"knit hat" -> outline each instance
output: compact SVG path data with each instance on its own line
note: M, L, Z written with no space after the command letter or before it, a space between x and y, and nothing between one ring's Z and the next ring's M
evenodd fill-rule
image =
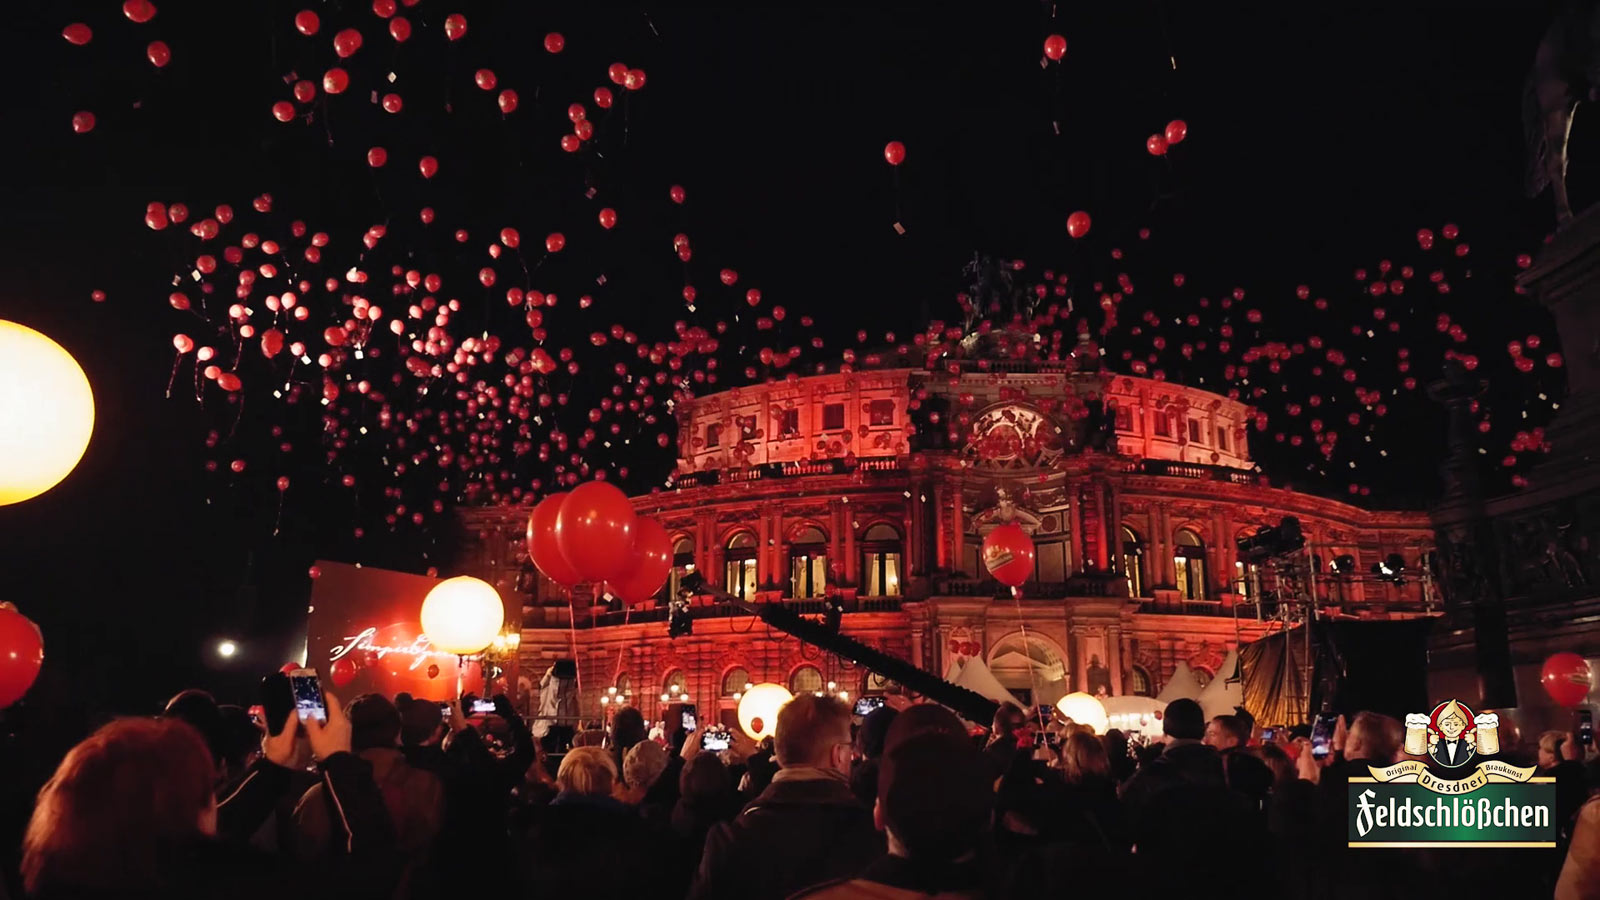
M623 769L623 781L631 788L641 788L648 789L660 777L667 767L669 759L666 750L654 741L646 740L632 746L625 755Z

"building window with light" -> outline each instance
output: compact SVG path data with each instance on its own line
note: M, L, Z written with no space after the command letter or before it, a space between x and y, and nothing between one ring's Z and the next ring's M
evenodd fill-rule
M1206 578L1206 555L1204 543L1194 531L1186 528L1177 530L1175 544L1174 561L1176 586L1183 600L1200 601L1209 599Z
M1135 665L1128 670L1128 682L1126 686L1126 693L1137 696L1152 696L1152 681L1148 671L1141 666Z
M1200 421L1195 419L1188 420L1189 442L1203 445L1203 430Z
M816 666L804 665L794 670L791 674L789 680L789 690L796 695L807 692L823 691L825 682L821 672Z
M1235 580L1237 593L1247 599L1253 600L1256 596L1255 587L1255 576L1256 566L1240 561L1235 563Z
M1134 432L1132 412L1131 408L1124 406L1117 406L1114 413L1115 429L1121 432Z
M1130 598L1145 597L1146 576L1144 550L1144 541L1130 528L1124 525L1121 530L1123 541L1123 563L1124 573L1127 579Z
M790 544L791 572L791 597L798 599L818 598L825 595L827 570L826 537L821 530L807 525L796 534Z
M1216 426L1216 447L1223 452L1229 452L1228 435L1228 429L1224 426Z
M1174 411L1169 411L1163 414L1162 421L1162 427L1163 435L1169 439L1176 440L1178 436L1179 420L1178 414Z
M725 591L742 598L752 598L757 590L756 538L751 532L741 531L732 537L727 544L725 560Z
M663 680L663 693L671 703L688 697L686 673L680 669L674 669Z
M795 408L782 409L778 415L779 427L779 436L783 438L795 437L800 435L799 410Z
M720 438L723 427L719 424L710 424L706 426L705 441L705 445L707 449L714 449L720 447Z
M669 600L678 596L683 579L695 569L694 542L690 537L685 536L677 539L674 544L673 566L668 575L666 595Z
M751 680L747 669L743 667L736 667L731 669L723 676L721 689L722 697L732 697L742 694Z
M871 400L868 407L869 417L869 426L876 427L894 426L895 422L895 402L892 398Z
M901 536L898 530L887 524L879 523L868 528L862 537L863 573L862 593L866 596L899 596L902 592L901 578L902 574Z

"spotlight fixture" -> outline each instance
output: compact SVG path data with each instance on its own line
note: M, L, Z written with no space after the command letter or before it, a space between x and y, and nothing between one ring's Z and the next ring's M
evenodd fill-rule
M1236 539L1236 544L1240 557L1247 562L1258 562L1274 557L1286 555L1302 549L1306 543L1298 519L1292 516L1283 518L1277 526L1262 526L1254 534Z
M1404 574L1406 567L1403 557L1397 553L1390 553L1383 561L1374 563L1371 572L1381 580L1390 582L1398 586L1404 585L1406 580Z

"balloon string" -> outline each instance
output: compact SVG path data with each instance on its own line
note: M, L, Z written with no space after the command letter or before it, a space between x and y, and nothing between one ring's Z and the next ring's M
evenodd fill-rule
M1042 705L1039 701L1039 692L1036 669L1032 655L1025 618L1020 602L1022 593L1020 587L1012 586L1011 592L1018 618L1020 632L1023 640L1024 654L1027 659L1030 679L1030 689L1040 729L1046 726Z
M579 698L579 709L581 715L581 703L582 691L581 668L577 647L576 634L576 617L575 602L571 587L564 587L569 606L569 637L572 655L574 660L575 681L577 694Z
M172 394L172 389L175 382L175 378L182 361L183 354L180 350L176 355L167 387L165 395L166 399L170 399Z

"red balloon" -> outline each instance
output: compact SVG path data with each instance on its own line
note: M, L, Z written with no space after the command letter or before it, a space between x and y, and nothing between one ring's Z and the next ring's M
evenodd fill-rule
M565 560L556 541L556 519L567 493L553 493L536 505L530 515L527 534L527 544L529 555L537 568L547 577L559 584L570 587L583 579L578 572Z
M1064 56L1067 49L1067 42L1063 35L1051 34L1046 39L1044 43L1044 53L1051 61L1060 61Z
M351 683L358 673L358 666L353 657L347 655L333 662L330 668L330 678L335 687L343 687Z
M289 662L280 667L280 673L286 675L302 667L298 662Z
M419 161L419 170L423 178L432 178L436 173L438 169L438 162L436 158L432 156L424 156Z
M412 31L412 27L408 19L401 17L396 17L389 22L389 32L393 40L398 43L402 43L407 41L411 35Z
M464 36L467 30L467 20L462 14L451 14L444 20L444 29L449 40L454 41Z
M92 39L92 29L84 23L71 23L62 30L62 35L69 43L79 46L89 43Z
M1187 130L1186 122L1181 119L1174 119L1167 124L1164 130L1164 136L1168 144L1173 145L1180 143L1185 139Z
M500 109L503 114L509 114L517 108L519 97L515 90L507 89L500 92L497 103Z
M601 210L598 215L599 222L604 229L612 229L616 223L616 211L608 207Z
M295 110L293 105L287 101L279 101L272 106L271 111L274 118L281 122L287 122L292 120L295 116Z
M493 90L497 83L497 78L492 69L483 68L476 71L474 77L475 84L481 89L486 91Z
M1067 222L1067 230L1072 238L1081 238L1089 232L1091 225L1091 219L1088 213L1080 210L1069 215Z
M43 662L43 646L42 635L36 624L24 616L9 604L0 604L0 708L9 707L23 697L36 680Z
M341 58L347 58L353 55L361 47L363 39L361 34L357 29L347 28L338 32L333 39L333 44L336 54Z
M74 132L82 134L92 131L95 126L96 120L94 113L89 111L81 111L73 115L72 120L72 127Z
M547 252L554 253L559 252L565 247L565 239L563 234L559 232L554 232L547 236L545 243Z
M584 580L596 582L614 578L626 570L631 560L637 517L626 495L610 482L592 481L578 485L565 499L557 515L555 533L561 553Z
M554 54L562 52L565 45L564 36L558 32L549 32L544 39L544 47L547 52Z
M147 47L147 57L151 64L159 68L165 67L171 60L171 52L169 47L165 42L157 40L150 43Z
M130 20L138 24L142 24L151 20L157 14L157 8L148 0L125 0L122 6L123 13Z
M1157 134L1147 137L1147 151L1154 156L1164 156L1168 148L1168 140L1162 135Z
M612 592L628 604L636 605L648 603L665 583L673 564L673 551L671 539L663 527L653 519L639 517L634 535L634 553L630 570L611 582Z
M884 149L884 156L887 162L893 166L898 166L904 161L906 154L906 149L903 143L898 141L892 141L887 143Z
M986 570L1000 582L1012 587L1019 587L1034 575L1036 551L1033 541L1018 524L1013 522L996 527L984 539L982 545L982 557Z
M335 66L326 71L323 77L323 90L329 94L340 94L349 86L349 74L343 69Z
M1582 704L1590 692L1592 686L1589 666L1585 659L1577 653L1564 652L1553 655L1546 660L1541 670L1541 682L1548 695L1559 705L1573 709Z
M320 18L314 10L306 9L296 14L294 21L296 29L302 34L308 36L316 34L320 27Z
M385 148L381 147L373 147L368 150L367 159L369 166L376 168L381 168L387 163L387 153Z

